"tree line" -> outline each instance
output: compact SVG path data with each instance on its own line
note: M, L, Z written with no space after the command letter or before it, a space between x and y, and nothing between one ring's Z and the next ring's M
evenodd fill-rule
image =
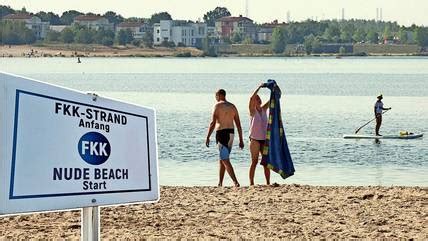
M386 22L370 20L357 20L353 19L344 21L328 20L319 22L310 20L302 22L294 22L289 24L284 27L278 27L273 30L271 45L272 49L275 53L283 53L287 44L303 44L308 53L315 51L323 44L341 43L343 44L368 43L377 44L386 41L402 44L417 44L423 47L428 45L428 28L426 27L413 25L409 27L400 26L395 22Z
M276 53L282 53L287 44L302 44L308 52L316 51L321 45L329 43L371 43L376 44L385 40L390 41L397 41L402 44L417 44L423 47L428 45L428 27L413 25L409 27L400 26L395 22L386 22L370 20L353 20L338 21L334 20L293 22L288 24L284 27L278 27L273 30L271 43L272 50ZM149 19L132 17L126 19L122 16L112 11L108 11L104 14L84 13L74 10L64 11L60 16L52 12L41 11L32 15L40 17L42 21L48 22L52 25L71 25L60 32L49 31L45 40L51 42L76 43L95 43L110 46L116 43L122 45L132 43L138 47L142 42L146 46L153 46L153 33L147 33L142 40L135 40L129 30L122 30L116 33L109 30L95 30L76 25L72 25L74 18L80 15L91 15L102 16L117 25L122 22L145 22L151 25L162 20L172 20L171 14L165 12L155 13ZM31 34L31 30L26 29L22 24L14 24L1 21L1 36L0 42L6 44L17 44L32 43L37 40ZM208 26L213 26L220 17L231 16L230 10L223 7L216 7L215 9L206 13L203 17ZM234 32L231 37L222 41L228 43L252 44L254 40L239 32ZM7 6L0 5L0 18L12 13L28 13L25 8L19 10L15 10ZM257 28L263 27L256 24ZM213 42L209 39L208 43Z

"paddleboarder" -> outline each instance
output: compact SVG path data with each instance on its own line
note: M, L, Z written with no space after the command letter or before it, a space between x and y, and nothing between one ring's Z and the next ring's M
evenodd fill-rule
M378 97L377 95L377 100L374 106L374 112L376 120L376 125L375 130L376 136L381 136L379 133L380 128L382 123L382 118L383 110L389 110L392 108L384 108L382 100L383 99L383 95L381 93Z

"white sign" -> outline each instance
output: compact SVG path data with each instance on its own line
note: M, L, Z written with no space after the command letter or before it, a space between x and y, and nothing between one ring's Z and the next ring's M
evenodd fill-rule
M158 200L159 194L155 110L104 98L97 97L79 92L0 72L0 125L1 129L0 149L1 159L0 214L4 214L77 208L83 207Z

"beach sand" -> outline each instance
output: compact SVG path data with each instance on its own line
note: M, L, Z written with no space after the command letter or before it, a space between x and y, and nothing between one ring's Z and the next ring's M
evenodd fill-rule
M0 57L75 57L79 56L86 57L169 57L181 53L190 52L192 56L199 56L204 55L202 51L195 48L184 48L178 47L173 49L160 47L152 48L141 48L132 46L110 47L100 45L66 44L46 44L45 46L25 45L0 45Z
M275 185L237 188L227 187L223 188L211 187L161 187L161 200L154 204L138 204L101 208L101 238L130 238L169 239L188 238L217 239L229 238L233 239L278 238L286 239L355 238L399 238L428 240L428 188L410 187L320 187L301 185ZM33 238L71 238L78 239L80 235L80 211L67 211L3 217L0 218L0 236L7 239L14 238L24 239Z

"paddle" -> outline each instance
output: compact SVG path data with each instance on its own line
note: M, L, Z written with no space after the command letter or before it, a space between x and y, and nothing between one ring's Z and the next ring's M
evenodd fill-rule
M372 119L366 123L362 126L358 128L355 132L356 135L362 128L366 126L371 122L376 119L376 117ZM390 110L390 109L386 110L381 114L384 114Z

